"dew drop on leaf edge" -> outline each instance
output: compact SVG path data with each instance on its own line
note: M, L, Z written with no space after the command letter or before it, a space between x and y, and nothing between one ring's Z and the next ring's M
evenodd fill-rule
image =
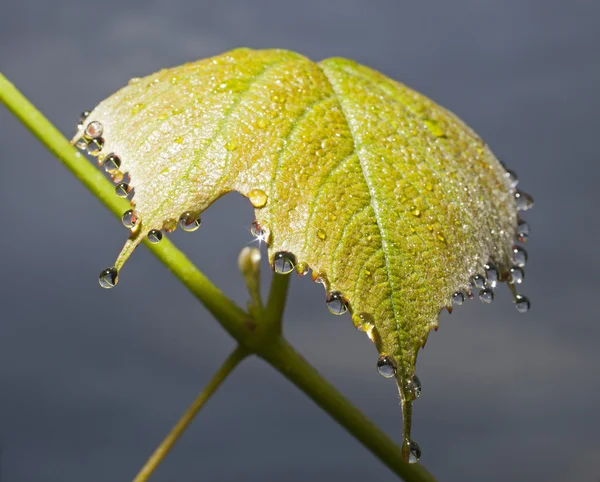
M154 244L158 243L162 240L163 236L162 232L160 230L154 229L149 231L147 237L150 242Z
M248 192L247 196L250 201L255 208L261 208L265 206L267 202L268 198L267 194L263 190L259 189L254 189Z
M275 272L283 275L291 273L295 268L296 261L295 256L291 253L283 251L275 253L273 260L273 267Z
M380 375L385 378L393 378L396 373L396 366L392 358L388 356L384 355L379 358L377 362L377 369Z
M195 231L199 228L201 224L201 220L200 216L196 216L190 212L186 212L182 214L179 220L179 225L183 231L187 232L191 232Z
M517 295L515 300L515 304L516 308L520 313L524 313L528 312L531 306L530 302L528 298L522 295Z
M326 301L327 307L330 312L335 315L342 315L348 311L348 306L344 299L342 293L336 291L329 294Z
M127 228L132 228L136 225L137 220L133 211L134 210L128 210L122 215L121 220L123 225Z

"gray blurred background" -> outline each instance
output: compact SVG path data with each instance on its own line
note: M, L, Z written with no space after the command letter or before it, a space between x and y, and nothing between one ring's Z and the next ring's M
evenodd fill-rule
M517 313L504 286L491 307L472 302L442 317L440 331L431 335L417 365L424 392L415 407L414 436L423 450L422 463L442 481L600 481L600 369L598 299L600 259L598 214L600 71L600 2L591 0L319 1L116 1L91 2L2 0L0 11L0 69L69 137L80 114L134 77L240 46L289 48L315 59L346 55L424 92L468 121L519 176L522 188L534 196L537 206L524 216L532 226L526 282L521 290L533 300L530 314ZM168 271L141 247L129 261L116 290L99 289L97 273L112 263L126 237L126 230L3 108L0 106L0 206L2 275L0 279L0 482L128 482L231 349L233 342ZM158 471L152 481L257 481L396 480L384 466L292 385L259 360L251 359L242 365L215 396ZM293 344L345 394L393 437L400 440L401 422L394 383L379 377L375 369L376 354L371 342L353 328L349 317L333 317L325 310L322 288L308 279L294 278L286 318L286 331ZM247 229L253 218L250 204L236 194L219 200L203 217L203 227L192 236L178 231L171 237L205 273L240 304L247 298L236 266L237 252L252 239Z

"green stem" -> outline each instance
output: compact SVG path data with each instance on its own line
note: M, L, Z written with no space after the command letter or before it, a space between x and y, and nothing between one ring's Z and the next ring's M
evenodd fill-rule
M134 482L146 482L169 452L173 446L193 420L200 410L239 363L247 356L248 352L239 345L229 356L210 381L186 411L181 418L157 448L142 468L133 481Z
M294 383L344 427L394 472L408 482L430 482L434 480L422 466L406 464L402 459L400 448L384 433L353 406L332 386L317 373L315 369L296 353L278 333L267 336L260 330L253 331L254 326L249 317L204 276L167 238L159 244L145 244L204 305L230 334L250 352L256 352ZM0 73L0 100L104 205L118 217L128 208L130 204L114 195L114 186L78 152L68 142L54 126ZM267 309L268 317L273 317L273 325L281 321L289 279L275 276Z
M274 273L270 290L268 301L264 313L264 324L275 333L281 334L281 329L283 314L286 302L288 289L291 275L283 275Z
M401 450L394 441L381 431L328 382L293 349L284 339L280 338L278 343L273 344L258 354L299 388L307 394L316 404L324 410L392 470L406 481L436 482L435 480L421 465L405 463L400 456Z

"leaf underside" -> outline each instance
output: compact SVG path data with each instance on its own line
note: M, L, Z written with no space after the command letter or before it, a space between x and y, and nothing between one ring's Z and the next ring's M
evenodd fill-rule
M277 251L294 253L300 274L309 266L328 293L339 291L347 302L355 323L367 332L381 354L391 357L397 366L396 376L403 401L411 398L405 386L414 374L417 352L437 323L439 310L450 306L453 292L468 289L469 276L482 272L485 263L492 260L504 276L510 266L512 242L517 227L517 209L505 171L487 145L455 115L413 90L369 68L339 57L317 63L290 51L238 49L219 56L167 69L130 83L97 106L85 122L99 121L103 127L104 145L100 159L113 152L122 159L121 171L129 173L135 212L139 220L116 263L117 270L151 229L173 229L183 212L198 215L227 192L236 191L252 199L258 189L266 195L266 204L255 209L256 220L267 235L270 262ZM84 124L74 140L83 136Z

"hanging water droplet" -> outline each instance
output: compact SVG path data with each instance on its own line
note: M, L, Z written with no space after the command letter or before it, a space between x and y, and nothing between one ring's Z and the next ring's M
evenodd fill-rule
M471 278L471 283L474 288L482 289L485 285L485 279L482 275L479 274L475 275Z
M487 283L490 287L495 288L497 284L499 277L499 275L497 267L492 263L487 263L484 267L486 275L487 280L486 278Z
M413 440L411 440L409 444L409 463L413 464L418 462L422 454L421 450L418 444Z
M378 360L376 365L378 370L379 374L385 378L391 378L395 376L396 372L396 367L394 362L392 358L388 356L381 356Z
M150 242L154 244L159 243L162 239L163 235L161 231L156 229L152 229L154 230L149 231L147 237Z
M528 257L526 250L519 246L514 245L516 246L513 246L513 255L512 253L513 260L516 266L520 267L524 267L527 261Z
M108 155L107 156L103 163L104 168L106 172L111 173L118 171L121 165L121 161L119 157L116 154L112 153Z
M102 137L98 137L92 139L88 142L86 147L87 151L88 154L92 156L98 156L100 153L104 145L104 140Z
M197 216L190 212L186 212L179 218L179 225L184 231L188 232L192 232L198 229L201 224L201 220L199 216Z
M257 220L253 221L250 227L250 231L253 237L257 238L260 240L264 241L265 239L265 234L266 234L258 222Z
M295 266L295 256L291 253L282 251L275 254L273 260L273 266L276 273L281 274L288 274L294 270Z
M520 211L525 211L530 209L534 206L534 201L531 195L521 191L516 191L514 195L516 201L517 209Z
M303 276L307 275L309 271L309 267L308 263L304 262L298 262L296 266L296 271L298 275Z
M465 302L465 297L464 293L460 292L456 292L452 295L452 299L453 303L460 306L461 305Z
M518 224L517 231L517 239L519 242L526 243L528 240L530 232L530 229L528 223L522 220L520 220Z
M87 150L88 144L90 140L90 139L86 137L82 137L78 139L75 145L78 148L81 150Z
M347 302L345 301L343 296L341 292L336 291L329 294L326 300L327 307L332 314L337 315L341 315L347 312L348 308Z
M130 186L126 183L120 183L116 186L115 191L117 196L119 197L126 198L130 192L131 190Z
M494 298L494 292L490 289L485 289L481 290L479 294L479 298L482 303L488 304L492 303L492 302Z
M123 182L124 174L122 171L115 171L110 174L110 176L112 181L116 183L120 183L122 180Z
M82 128L86 120L89 116L91 112L86 110L81 113L79 117L77 126L78 128Z
M324 240L328 237L323 229L318 229L317 231L317 235L319 239Z
M118 280L118 272L115 267L111 267L106 269L101 272L99 278L99 282L100 286L106 289L112 288L117 284Z
M353 315L352 319L353 323L357 329L363 332L367 332L373 329L375 325L374 319L371 314L365 313L361 313Z
M511 188L515 188L518 184L519 181L517 176L515 172L511 170L506 170L505 176L508 180Z
M127 210L122 216L121 221L122 219L122 224L127 228L132 228L136 225L137 221L137 218L133 210Z
M98 121L94 121L90 123L89 123L86 128L84 134L86 136L90 138L97 138L101 136L103 132L103 125Z
M516 309L521 313L525 313L529 311L530 307L530 302L528 298L522 295L516 295L515 302Z
M525 271L521 268L517 266L513 266L512 268L511 266L510 273L509 282L513 284L521 284L524 280L525 275Z
M420 397L421 393L422 386L420 381L418 377L414 375L411 380L405 383L405 392L409 399L416 399Z
M264 190L258 189L254 189L248 192L247 196L250 201L255 208L261 208L265 206L267 202L268 197Z

